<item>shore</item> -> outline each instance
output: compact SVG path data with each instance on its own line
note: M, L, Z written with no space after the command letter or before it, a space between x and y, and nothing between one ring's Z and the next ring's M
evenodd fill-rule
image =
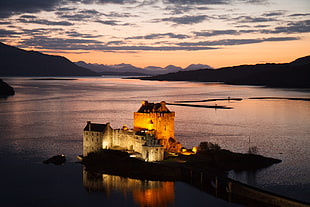
M281 162L281 160L260 156L262 155L246 154L236 153L226 150L211 150L208 152L198 154L171 156L160 162L147 162L134 158L129 157L128 153L114 150L102 150L99 152L90 154L82 159L82 164L85 164L87 170L99 173L104 173L139 179L154 180L164 180L175 181L182 180L184 173L189 170L202 170L214 175L225 175L228 170L251 170L263 168Z

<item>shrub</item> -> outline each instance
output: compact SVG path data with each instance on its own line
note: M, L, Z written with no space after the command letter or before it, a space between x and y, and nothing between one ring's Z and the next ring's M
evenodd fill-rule
M209 142L201 142L198 149L198 152L202 152L213 151L219 151L221 148L218 144Z

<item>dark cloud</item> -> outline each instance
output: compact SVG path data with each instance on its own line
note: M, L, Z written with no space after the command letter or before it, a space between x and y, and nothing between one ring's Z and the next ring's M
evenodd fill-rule
M96 19L96 18L101 16L102 14L99 12L95 10L82 10L74 9L76 10L71 10L71 12L63 11L58 11L54 13L61 18L63 18L72 21L85 21L91 19Z
M74 37L85 38L97 38L103 36L101 35L96 35L88 34L84 34L74 31L69 31L65 33L70 37Z
M28 19L33 19L37 17L33 15L23 15L21 16L19 17L21 18L26 19L30 18Z
M135 24L127 23L121 23L121 21L115 20L95 20L95 22L100 23L105 25L116 26L132 26Z
M55 38L51 38L44 36L38 36L33 38L20 41L19 46L26 47L33 47L37 49L44 49L48 50L51 49L56 50L54 49L61 50L80 50L78 49L85 50L90 49L96 45L101 44L102 44L102 42L94 40L88 39L73 39Z
M206 5L211 4L209 5L216 4L227 4L232 1L230 0L164 0L164 3L174 4L189 5L193 4Z
M310 32L310 20L305 20L303 21L291 22L286 25L288 26L283 26L273 28L275 29L269 30L263 30L260 32L265 33L274 33L272 34L283 33L291 34L298 33L306 33Z
M98 20L94 21L102 24L113 26L115 26L119 25L119 21L115 20Z
M56 28L38 28L34 29L24 29L23 32L24 36L30 36L34 38L37 36L41 36L52 33L53 32L62 32L63 30L64 29Z
M250 30L214 30L206 31L196 32L192 32L198 37L207 37L223 35L239 35L247 33L257 33L260 31L258 30L254 30L248 29Z
M7 17L17 14L26 13L35 13L43 10L45 11L49 11L56 7L63 0L28 0L30 1L24 0L1 0L0 3L0 17L4 18Z
M18 35L21 33L14 31L10 30L0 29L0 37L8 37L14 35Z
M88 50L111 51L169 51L188 50L192 51L199 50L207 50L218 49L215 47L211 47L199 46L195 47L191 46L190 47L184 46L156 46L158 47L150 46L122 46L120 45L126 42L118 41L113 41L106 43L94 40L84 39L72 39L52 38L41 36L42 37L37 37L25 40L20 41L19 47L32 47L36 49L53 50L69 51L76 50ZM116 45L114 46L108 46L110 45Z
M126 44L126 42L122 41L111 41L105 44L108 45L119 45Z
M237 18L235 18L233 19L240 23L255 23L266 22L277 21L277 19L273 18L261 17L257 17L245 16L241 16Z
M273 12L268 12L263 14L263 16L269 17L272 16L282 16L287 12L283 11L271 11Z
M128 18L129 17L138 17L138 15L135 15L127 12L123 13L111 12L107 14L103 14L104 16L111 17Z
M67 26L72 26L73 24L67 21L51 21L44 19L35 19L37 18L33 19L24 18L20 18L16 20L20 21L18 22L26 23L39 24L46 25L50 25Z
M182 34L166 33L154 33L156 34L151 34L143 36L139 36L129 37L125 39L156 39L168 37L170 38L181 39L189 38L190 36Z
M201 46L227 46L238 45L251 44L264 42L269 41L286 41L297 40L300 38L292 37L276 37L274 38L266 38L248 39L229 39L210 41L192 42L177 43L179 44L177 45L190 47L192 46L194 47Z
M134 0L1 0L0 3L0 18L4 18L9 17L13 15L24 13L34 13L42 11L48 11L59 10L60 6L61 7L69 3L96 4L104 4L109 3L118 4L133 3L136 1ZM71 9L69 8L61 8L60 10L65 11L67 11Z
M208 18L208 16L207 15L203 15L191 16L186 15L186 16L179 17L175 17L165 18L161 19L161 21L172 22L176 24L180 24L178 25L185 24L194 24L202 22Z
M291 17L296 17L309 16L310 14L310 13L298 13L289 15Z
M197 36L208 37L212 36L225 35L235 35L239 34L239 31L235 30L212 30L214 31L209 31L195 32L193 33Z
M132 3L137 2L134 0L66 0L69 1L81 3L88 4L106 4L108 3L113 4L117 4Z

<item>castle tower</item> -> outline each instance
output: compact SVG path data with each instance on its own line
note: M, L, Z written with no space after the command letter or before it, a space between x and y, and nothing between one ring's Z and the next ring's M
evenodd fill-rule
M155 130L155 137L160 140L160 142L164 147L167 150L171 152L179 152L181 148L181 144L174 138L174 122L175 112L171 112L166 106L166 103L163 101L159 103L150 103L147 101L142 101L142 105L138 111L134 113L134 130L138 131L145 130Z

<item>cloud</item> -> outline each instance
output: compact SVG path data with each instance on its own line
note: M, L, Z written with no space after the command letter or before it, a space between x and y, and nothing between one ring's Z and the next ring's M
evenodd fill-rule
M295 17L308 16L310 15L310 13L298 13L289 15L291 17Z
M115 4L119 4L132 3L137 2L134 0L1 0L0 3L0 17L4 18L23 13L36 13L42 11L53 11L57 9L58 11L60 6L64 6L71 3L78 4L78 3L85 4L108 4L106 3ZM68 8L63 8L62 11L69 10L71 10Z
M123 23L125 24L118 23L121 21L115 20L96 20L95 22L107 25L114 26L127 26L131 25L128 23Z
M51 10L57 6L63 0L45 0L47 1L37 0L28 1L22 0L1 0L0 3L0 17L4 17L3 18L12 16L12 15L24 13L33 13L37 12L42 11L42 10L47 11Z
M122 41L111 41L105 44L108 45L119 45L126 44L126 42Z
M272 16L282 16L287 12L285 11L271 11L273 12L268 12L263 14L263 16L269 17Z
M14 31L2 29L0 29L0 37L6 37L14 35L18 35L21 34L21 33Z
M72 26L73 24L67 21L52 21L44 19L32 18L34 16L28 15L27 14L26 19L24 14L21 18L17 19L20 22L29 24L30 23L34 24L51 25L68 26Z
M228 39L209 41L191 42L178 43L179 46L191 47L191 46L195 47L200 46L227 46L238 45L251 44L264 42L269 41L267 42L276 41L284 41L299 40L299 38L293 37L273 37L271 38L266 38L248 39Z
M191 46L190 47L184 46L152 46L127 46L129 45L121 46L126 42L120 41L113 41L106 43L94 40L88 39L74 39L56 38L51 38L42 36L20 41L19 47L33 47L37 49L52 50L70 51L79 50L85 50L90 51L88 50L109 51L176 51L185 50L189 51L204 50L209 50L218 49L215 47L211 47L199 46L195 47ZM115 46L109 46L113 44Z
M128 37L125 39L156 39L168 37L170 38L181 39L189 38L190 36L182 34L166 33L154 33L156 34L151 34L143 36L140 36Z
M65 33L70 37L74 37L85 38L95 38L103 36L101 35L96 35L88 34L84 34L74 31L69 31Z
M61 50L80 50L78 49L84 50L88 50L96 45L101 44L103 43L101 42L96 40L88 39L79 39L51 38L43 36L36 36L36 37L29 39L27 39L20 41L19 46L26 47L33 47L39 49L43 49L47 50L51 49L56 50L54 49Z
M302 20L304 21L300 21L292 22L288 23L287 26L275 27L274 29L270 30L263 30L260 32L265 33L274 33L272 34L281 33L293 34L296 33L306 33L310 32L310 20Z
M213 30L207 31L193 32L196 36L197 37L208 37L224 35L238 35L252 33L259 33L259 30L255 30L249 29L247 30Z
M161 19L161 21L172 22L176 24L194 24L202 22L208 18L208 16L207 15L203 15L191 16L186 15L186 16L179 17L175 17L165 18Z
M205 5L222 4L227 4L232 1L228 0L165 0L163 1L164 3L175 4L187 5L194 4Z
M258 17L245 16L241 16L233 19L235 20L239 23L256 23L267 22L276 21L278 20L274 18Z
M209 31L195 32L193 33L197 36L208 37L212 36L225 35L235 35L239 34L239 31L235 30L212 30L214 31Z

